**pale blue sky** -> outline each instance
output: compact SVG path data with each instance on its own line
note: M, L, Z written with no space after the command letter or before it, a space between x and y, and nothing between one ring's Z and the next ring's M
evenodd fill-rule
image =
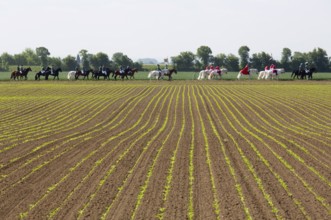
M105 52L111 57L116 52L122 52L135 61L140 58L154 58L161 60L166 57L177 56L180 52L189 51L196 53L197 48L203 45L208 46L212 49L214 55L221 53L238 55L239 47L245 45L251 49L250 54L263 51L273 55L274 59L280 59L282 48L287 47L293 51L308 52L318 47L326 50L331 57L331 30L330 26L331 16L331 0L325 0L209 0L67 0L0 0L0 54L7 52L11 54L20 53L27 48L46 47L53 56L62 58L68 55L75 55L82 49L86 49L90 53Z

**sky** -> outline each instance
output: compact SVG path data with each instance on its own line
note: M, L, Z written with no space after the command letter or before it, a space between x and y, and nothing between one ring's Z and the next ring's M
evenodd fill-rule
M272 55L274 59L280 60L283 48L288 48L293 52L309 52L316 48L323 48L331 57L331 0L186 0L22 0L0 0L0 54L7 52L12 55L20 53L29 48L34 50L38 47L44 47L48 49L52 57L59 57L63 58L69 55L76 56L82 48L93 54L100 52L107 53L110 59L115 52L122 52L134 61L143 58L154 58L162 62L164 58L176 56L185 51L189 51L195 53L200 46L209 46L214 56L221 53L238 55L238 49L242 46L249 46L250 54L264 52Z

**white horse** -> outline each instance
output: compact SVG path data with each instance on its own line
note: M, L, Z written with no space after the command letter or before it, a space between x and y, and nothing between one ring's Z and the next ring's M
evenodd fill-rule
M68 80L76 79L75 78L76 71L69 71L67 75Z
M169 70L167 69L163 69L162 71L161 69L161 73L160 75L160 71L156 70L150 71L148 75L149 80L150 79L154 77L156 78L154 79L160 79L158 78L162 79L161 78L163 79L165 74L168 74L169 72Z
M258 71L257 69L249 69L248 74L244 74L240 71L242 70L240 70L237 76L238 81L241 77L241 76L248 75L248 76L251 80L251 77L252 73L256 73L257 75Z
M266 72L267 71L260 71L258 75L258 79L257 77L258 80L263 79L265 78Z
M278 79L280 74L285 73L285 72L284 68L277 68L279 69L269 70L265 70L265 72L264 79L268 79L270 77L272 79L276 78Z
M208 70L201 70L199 73L199 75L197 79L200 80L205 79L206 76L209 76L210 71Z
M214 76L219 78L220 80L222 76L222 75L227 74L228 70L226 68L222 68L222 69L219 70L221 71L216 70L212 70L209 74L208 79L212 79Z

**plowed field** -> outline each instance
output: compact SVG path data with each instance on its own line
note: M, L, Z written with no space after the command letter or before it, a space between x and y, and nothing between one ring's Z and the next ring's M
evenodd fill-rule
M0 219L205 219L331 219L331 82L279 81L268 82L248 81L224 81L202 82L193 81L153 82L144 81L126 82L2 82L0 86Z

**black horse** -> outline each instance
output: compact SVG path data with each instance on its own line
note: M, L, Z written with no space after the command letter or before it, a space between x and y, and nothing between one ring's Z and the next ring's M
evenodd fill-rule
M313 67L308 70L310 71L305 72L304 78L305 80L307 76L308 78L306 79L310 80L308 79L312 80L313 78L313 73L316 73L317 71L315 67Z
M79 79L79 76L83 76L83 80L85 80L85 78L89 79L89 76L92 71L93 73L93 70L91 69L84 71L84 73L81 71L77 71L75 74L75 78L76 80Z
M99 70L95 70L92 72L92 76L94 79L98 79L98 81L100 77L104 77L104 79L108 79L109 81L110 77L110 73L114 73L114 70L113 70L109 68L105 68L105 72L107 73L103 73L103 72Z
M60 68L58 68L52 71L49 71L49 73L47 77L45 78L47 81L48 77L49 76L54 76L53 81L56 77L59 81L59 72L62 72L62 69Z
M312 79L313 77L312 78L313 73L316 73L317 71L315 67L313 67L311 68L307 71L303 69L299 70L294 70L291 75L291 78L296 79L294 78L301 79Z
M297 70L293 70L291 76L291 78L296 79L294 78L298 79L301 78L302 75L305 74L305 70L303 69L299 70L298 68Z
M52 68L48 67L43 71L40 71L36 73L35 78L35 80L40 80L40 77L43 76L45 77L45 80L48 80L48 77L51 71L51 69Z

